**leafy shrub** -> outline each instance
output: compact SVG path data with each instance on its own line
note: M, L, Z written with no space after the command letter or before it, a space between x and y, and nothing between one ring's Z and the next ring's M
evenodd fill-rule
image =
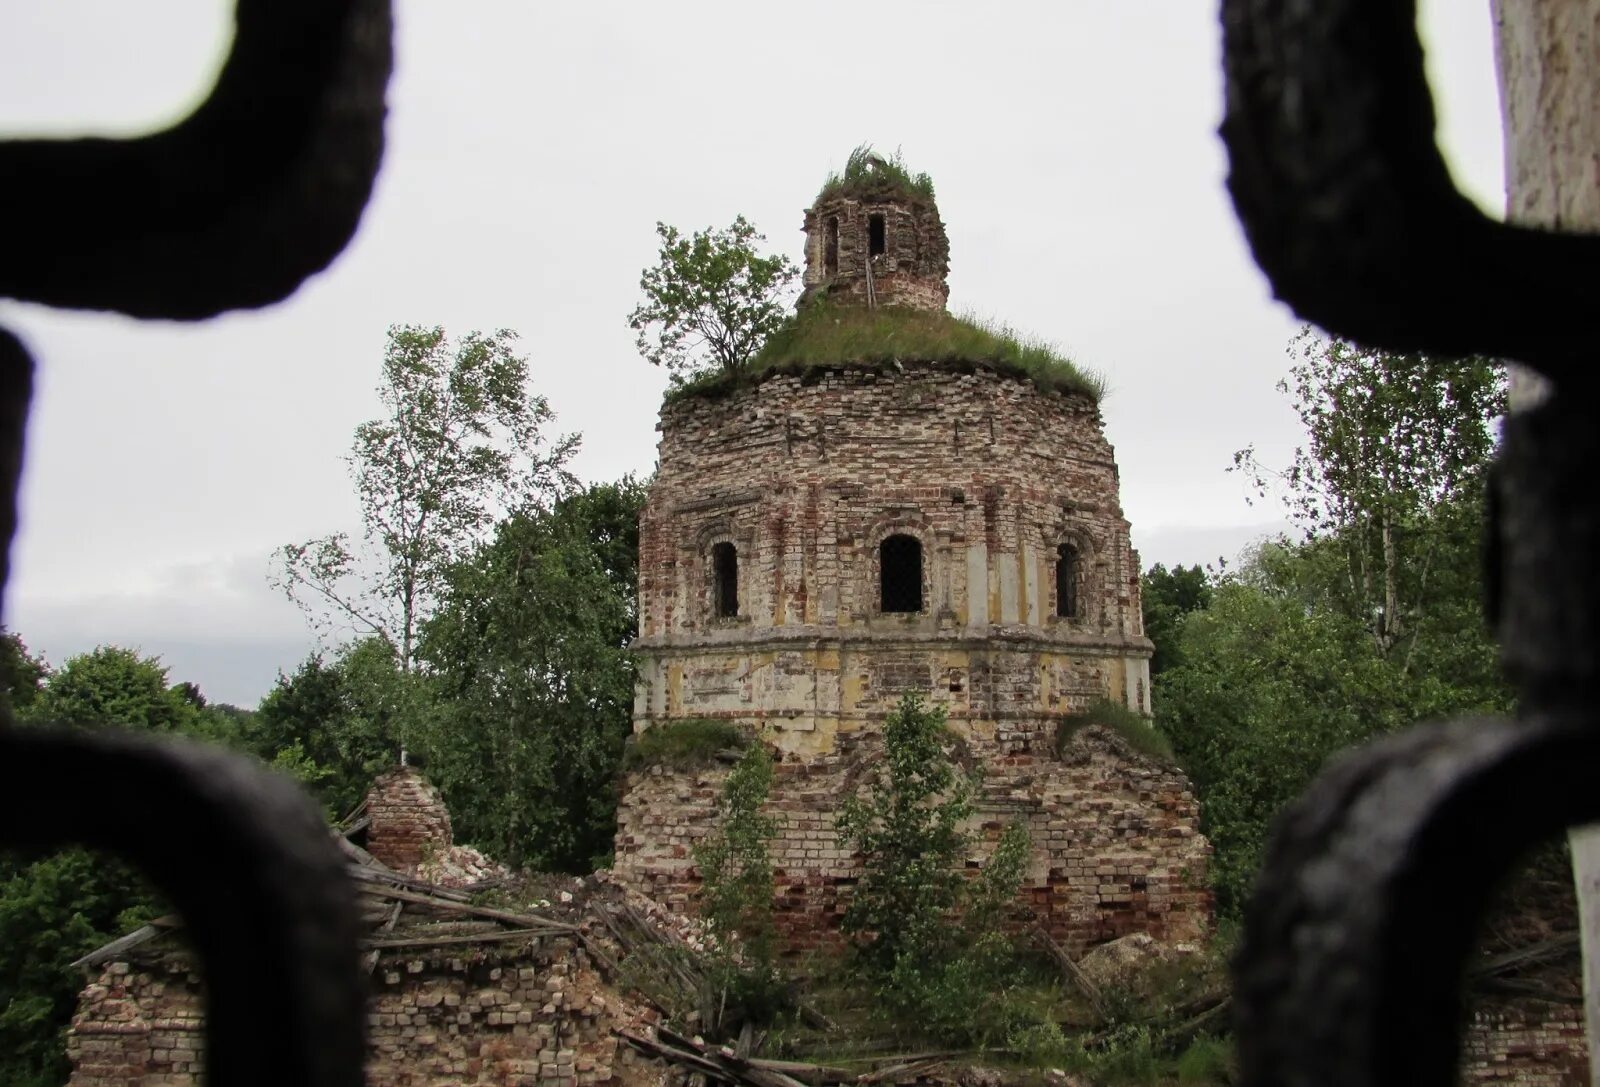
M1101 1048L1091 1055L1090 1071L1097 1079L1120 1084L1156 1084L1160 1070L1160 1062L1155 1041L1149 1028L1142 1025L1124 1024L1113 1028L1104 1035Z
M868 794L846 798L838 821L841 834L863 857L863 872L843 920L843 929L854 936L857 958L885 1013L927 1035L953 1043L990 1044L1007 1037L1028 1021L1025 1011L1009 997L1020 982L1015 950L1003 927L1004 916L1018 889L1030 847L1025 828L1017 823L1005 830L988 864L975 879L967 880L960 870L972 838L961 825L973 811L974 780L954 767L944 747L948 734L943 710L927 708L916 696L907 696L885 721L883 774Z
M721 819L717 829L693 851L703 879L701 912L712 940L707 972L716 997L708 1002L707 1027L714 1031L727 1027L734 1018L767 1018L778 1001L778 978L773 965L773 875L769 846L777 831L775 819L761 812L770 794L773 771L771 759L763 745L756 743L749 747L725 780L719 804Z
M726 721L692 718L654 726L632 737L624 753L623 768L632 772L658 764L678 771L709 765L721 752L743 750L748 742L734 725Z
M1089 1068L1090 1060L1080 1037L1066 1035L1058 1024L1050 1020L1018 1027L1007 1038L1006 1045L1027 1068L1058 1068L1065 1071L1080 1072Z
M1177 1076L1180 1084L1210 1085L1231 1083L1233 1079L1233 1058L1232 1047L1226 1040L1214 1038L1200 1038L1191 1043L1177 1060Z
M1058 725L1055 740L1055 750L1058 757L1062 755L1074 735L1083 727L1095 724L1104 726L1114 731L1125 740L1137 751L1165 762L1174 761L1174 754L1170 741L1147 719L1139 713L1109 699L1100 699L1082 713L1062 719Z

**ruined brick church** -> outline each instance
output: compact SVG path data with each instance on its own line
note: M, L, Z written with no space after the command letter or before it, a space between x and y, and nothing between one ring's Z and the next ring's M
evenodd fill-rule
M1119 504L1116 466L1092 397L1053 389L992 359L902 360L771 370L711 396L675 396L663 410L660 467L641 522L638 733L705 717L729 722L779 756L772 800L780 931L791 949L831 945L860 866L833 826L841 798L864 784L881 750L877 727L905 693L918 693L946 711L963 761L982 769L976 863L1006 824L1024 821L1033 847L1021 898L1041 926L1073 953L1134 932L1177 943L1201 938L1209 921L1205 842L1192 789L1178 768L1133 749L1115 729L1081 723L1083 710L1104 699L1147 714L1151 645L1142 632L1137 561ZM725 767L676 771L660 765L626 775L613 870L576 880L513 874L453 840L443 797L411 766L380 775L362 808L335 833L360 890L368 976L367 1079L387 1087L652 1087L686 1080L651 1047L661 1011L633 990L623 925L655 933L643 942L687 946L699 878L692 849L713 827ZM67 1041L72 1087L195 1087L204 1073L203 984L173 916L125 934L78 960L86 979ZM808 214L805 304L943 314L949 247L932 196L878 183L829 189ZM1461 1073L1469 1083L1586 1083L1581 1006L1502 1003L1473 1009ZM508 899L499 907L476 901L486 891Z
M859 870L832 827L840 796L859 786L877 751L877 725L910 692L944 709L968 761L982 768L981 827L991 841L1008 821L1025 820L1034 845L1025 898L1050 932L1075 950L1136 931L1175 941L1199 937L1210 914L1204 879L1209 854L1191 787L1178 769L1135 751L1115 732L1095 725L1058 739L1097 700L1149 713L1151 644L1142 631L1138 560L1119 501L1117 467L1092 394L1055 391L1022 371L987 359L897 359L761 371L731 388L670 398L660 414L659 468L641 521L639 673L635 733L694 718L730 721L780 756L772 806L782 828L772 855L779 874L782 927L794 947L828 940ZM829 187L807 213L803 306L870 307L892 314L945 314L949 243L931 194L874 171ZM663 902L688 904L697 885L691 848L710 828L722 773L655 770L626 780L616 843L617 876Z

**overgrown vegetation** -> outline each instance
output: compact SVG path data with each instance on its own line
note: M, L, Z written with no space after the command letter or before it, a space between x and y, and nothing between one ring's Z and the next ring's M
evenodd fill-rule
M935 197L932 178L925 172L912 173L906 165L898 148L889 158L879 154L868 144L861 144L851 151L842 170L829 175L818 194L818 201L842 195L848 195L875 200L900 198L910 202L927 201Z
M633 736L623 755L622 768L631 772L657 765L677 770L708 766L721 755L742 750L750 741L732 724L722 720L693 718L659 724Z
M1423 720L1510 709L1511 693L1499 670L1481 607L1481 544L1485 475L1494 444L1493 423L1505 404L1499 370L1483 360L1456 361L1388 356L1306 334L1295 340L1289 391L1309 440L1283 472L1268 471L1247 448L1236 460L1264 496L1282 501L1301 534L1263 543L1243 565L1207 585L1190 585L1187 603L1147 576L1146 583L1175 606L1164 629L1171 663L1154 689L1158 724L1172 741L1199 794L1203 828L1215 848L1211 876L1223 918L1237 918L1252 881L1273 819L1335 752Z
M46 856L0 853L0 1083L22 1087L47 1087L67 1082L64 1037L82 981L81 972L70 965L75 959L166 910L142 878L128 864L75 847ZM158 660L110 645L69 659L56 669L33 657L18 637L0 631L0 697L11 710L7 717L23 728L60 725L91 729L117 729L243 746L240 724L250 715L233 707L208 705L192 683L173 683Z
M974 840L963 824L974 810L975 779L954 765L945 747L948 737L943 709L926 707L918 697L908 695L883 723L884 752L879 776L864 794L845 798L838 820L839 832L863 859L863 872L844 915L842 928L852 937L862 980L871 986L883 1012L893 1022L954 1044L994 1045L1016 1027L1023 1010L1005 997L1019 983L1016 951L1003 923L1019 886L1030 845L1024 826L1014 823L1003 832L987 864L973 880L961 873Z
M585 871L611 841L617 767L684 769L731 762L717 830L696 852L706 891L714 1000L702 1000L696 1024L710 1031L769 1013L782 987L771 959L770 760L729 722L698 719L655 727L625 744L633 678L624 650L636 630L637 517L644 487L633 480L576 490L559 481L564 452L545 455L545 483L512 509L498 505L499 468L456 495L472 505L445 539L412 539L396 554L427 559L397 598L382 579L360 609L399 608L400 620L287 674L255 713L208 704L193 684L172 682L159 662L110 646L49 669L10 634L0 640L1 700L25 727L56 721L202 738L254 753L301 779L335 815L348 808L404 743L443 788L460 838L517 864ZM1425 718L1510 707L1479 606L1483 477L1503 389L1491 365L1398 359L1303 338L1289 385L1309 440L1284 473L1267 472L1246 450L1238 461L1264 493L1284 497L1300 535L1268 542L1226 574L1156 567L1145 576L1145 627L1157 645L1156 725L1105 701L1059 730L1058 746L1088 722L1110 727L1147 755L1180 758L1198 791L1223 925L1238 917L1272 820L1337 750ZM984 1060L1063 1069L1101 1084L1227 1083L1233 1060L1221 1027L1216 954L1156 966L1089 996L1050 959L1018 944L1010 909L1029 849L1020 826L1005 830L981 871L970 870L974 781L950 760L942 715L911 699L885 722L881 777L844 805L839 828L865 865L845 923L855 950L840 962L806 962L806 999L826 1006L840 1028L827 1033L779 1017L765 1052L808 1059L878 1043L984 1050ZM62 1036L81 979L67 964L161 908L130 871L78 850L47 858L0 856L0 1082L40 1087L65 1081ZM812 375L835 365L988 367L1091 398L1099 389L1049 347L948 315L816 306L788 320L749 368ZM1489 936L1507 948L1551 932L1526 906L1567 891L1566 859L1557 847L1497 907ZM518 372L499 339L478 344L506 374ZM402 506L416 481L407 467L394 478ZM715 394L722 376L683 391Z
M1094 702L1082 713L1062 719L1057 728L1055 739L1055 751L1058 758L1062 756L1074 735L1088 725L1099 725L1110 729L1123 739L1136 751L1164 762L1173 762L1174 754L1170 741L1156 729L1150 720L1124 705L1102 698Z
M636 347L647 362L667 368L673 387L702 375L718 375L733 381L743 375L759 348L781 324L799 270L782 254L760 255L755 247L766 239L741 215L726 230L705 229L686 236L673 226L656 223L661 242L657 264L642 271L640 285L645 300L629 314L628 324L637 334Z
M903 364L935 364L967 372L982 368L1028 380L1044 391L1085 397L1096 402L1105 394L1102 379L1079 368L1052 344L980 318L898 307L867 308L819 303L807 305L788 318L767 340L750 364L747 374L794 373L805 376L844 366L889 370ZM737 387L743 378L715 371L668 392L669 401L688 396L721 396Z
M725 781L719 803L719 822L715 831L693 851L702 879L701 911L711 942L708 975L715 991L701 1019L714 1034L730 1029L728 1010L734 1008L737 1019L769 1020L776 1006L780 987L774 960L773 904L774 876L768 847L777 830L776 820L762 811L770 792L773 773L772 761L764 745L756 743L748 747Z

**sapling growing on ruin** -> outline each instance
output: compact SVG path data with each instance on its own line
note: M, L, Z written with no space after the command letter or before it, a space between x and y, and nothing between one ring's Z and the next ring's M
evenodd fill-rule
M736 377L746 372L754 355L784 320L798 269L782 254L759 256L755 246L766 239L741 215L722 231L709 228L685 236L675 227L658 222L656 229L661 241L658 264L642 271L640 286L646 299L629 314L628 324L637 334L636 347L647 362L667 368L674 385L709 372Z
M1030 1014L1009 996L1018 979L1015 950L1004 923L1020 886L1031 844L1024 825L1015 822L1003 831L987 863L974 879L964 877L963 867L975 840L965 824L975 810L976 777L954 764L946 748L950 738L943 709L927 707L918 696L907 696L883 723L883 768L872 788L844 800L838 823L841 834L862 857L863 871L843 920L843 929L854 938L859 963L886 1013L950 1044L987 1044L1004 1037Z
M693 852L702 877L701 912L712 940L708 978L713 989L702 1016L713 1030L725 1022L730 996L738 1006L769 1003L777 981L773 962L773 872L769 847L777 831L776 820L762 811L770 794L773 772L772 760L763 743L752 743L726 778L719 803L720 824Z

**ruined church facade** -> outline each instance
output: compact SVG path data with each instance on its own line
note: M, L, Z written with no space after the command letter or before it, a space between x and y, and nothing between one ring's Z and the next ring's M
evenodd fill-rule
M1119 501L1117 464L1091 397L1043 389L1026 375L979 361L902 360L761 374L719 395L674 397L661 411L659 467L641 520L639 673L635 733L690 719L728 720L779 756L773 810L779 817L780 913L794 945L827 939L859 871L831 826L839 799L869 774L882 721L908 693L944 709L964 758L985 771L980 822L990 840L1013 819L1028 823L1035 845L1027 895L1047 928L1079 948L1137 930L1173 940L1198 937L1209 913L1203 882L1208 853L1191 788L1178 769L1136 753L1111 730L1090 726L1058 745L1062 730L1101 699L1149 713L1151 644L1142 632L1138 560ZM805 304L944 313L949 246L932 197L906 191L851 192L828 192L806 212ZM664 901L691 903L697 883L692 847L710 829L720 772L674 773L657 769L627 779L616 849L618 875Z

